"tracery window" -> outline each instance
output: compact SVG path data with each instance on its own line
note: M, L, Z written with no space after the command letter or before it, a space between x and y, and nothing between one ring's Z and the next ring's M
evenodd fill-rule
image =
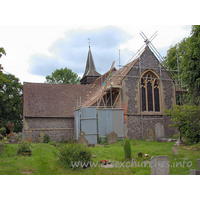
M143 112L160 112L160 89L158 77L151 71L148 71L142 76L141 81L141 108Z

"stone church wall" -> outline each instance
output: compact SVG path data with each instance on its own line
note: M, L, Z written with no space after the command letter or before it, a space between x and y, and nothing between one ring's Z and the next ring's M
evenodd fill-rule
M140 59L132 68L123 82L123 105L127 105L126 120L125 127L126 135L132 139L141 139L146 137L146 133L151 129L155 133L155 126L158 122L164 126L164 132L165 136L172 136L176 132L168 125L172 123L170 117L164 116L164 110L172 108L173 104L175 104L175 86L173 81L163 67L162 67L160 71L160 65L158 61L152 52L147 48L143 54ZM141 115L140 106L141 102L140 95L140 76L148 70L152 70L161 78L160 83L161 101L160 102L161 112L157 113L156 112L152 113L153 112L146 113Z
M49 118L37 118L33 117L35 118L25 118L24 123L24 125L25 139L29 141L36 142L37 142L38 139L41 132L50 136L50 140L58 142L69 139L74 138L74 119L72 118L53 118L55 117Z

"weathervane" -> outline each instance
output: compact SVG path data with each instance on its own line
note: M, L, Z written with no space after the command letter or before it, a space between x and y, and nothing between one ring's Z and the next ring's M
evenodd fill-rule
M91 43L90 41L91 39L92 38L88 38L89 48Z

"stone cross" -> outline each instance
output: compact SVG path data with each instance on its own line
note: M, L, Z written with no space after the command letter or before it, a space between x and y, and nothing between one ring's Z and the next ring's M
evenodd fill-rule
M78 140L75 142L78 144L88 145L88 142L85 137L85 132L81 131L83 132L80 132Z

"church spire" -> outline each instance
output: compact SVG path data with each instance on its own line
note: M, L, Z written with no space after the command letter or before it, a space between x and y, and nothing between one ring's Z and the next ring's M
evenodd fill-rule
M100 74L96 71L96 69L92 55L92 54L90 46L90 38L88 38L89 42L89 49L87 59L85 70L84 74L81 80L81 84L91 84L100 76L102 75Z

